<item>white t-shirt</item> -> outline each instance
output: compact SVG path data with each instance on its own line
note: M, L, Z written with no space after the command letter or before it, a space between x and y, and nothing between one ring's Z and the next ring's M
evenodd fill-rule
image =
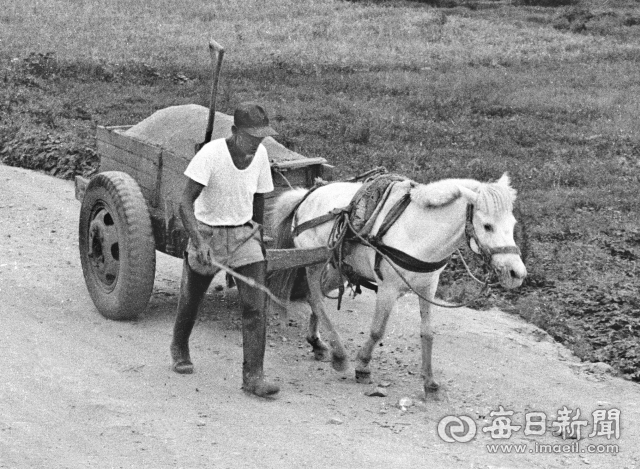
M241 171L234 164L226 143L225 139L218 139L208 143L193 157L184 174L191 179L205 186L194 205L196 219L210 226L234 225L241 225L252 219L253 213L253 199L255 194L271 192L274 188L266 148L260 144L250 165Z

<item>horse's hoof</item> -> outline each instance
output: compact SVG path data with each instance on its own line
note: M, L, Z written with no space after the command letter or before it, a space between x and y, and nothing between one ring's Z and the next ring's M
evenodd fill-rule
M438 391L440 387L439 384L434 381L430 381L429 383L425 383L424 386L425 394L427 394L434 393Z
M244 382L242 388L245 393L256 395L255 396L264 398L269 397L280 392L280 388L276 385L268 382L263 379L260 379L249 382Z
M179 374L191 374L194 372L194 368L193 364L189 359L185 359L175 361L172 365L172 370Z
M331 358L329 350L325 349L315 349L317 350L313 350L314 358L317 361L327 362L331 360Z
M370 371L362 370L356 370L355 373L356 378L356 382L360 384L371 384L372 382L371 377L371 373Z
M332 355L332 366L335 370L339 372L343 372L347 370L348 368L348 360L344 357L337 357L334 355Z
M314 338L307 337L306 339L308 343L312 346L312 350L314 355L314 359L317 361L329 361L331 358L329 347L325 345L323 341L318 337Z
M192 374L194 371L194 367L191 361L188 347L180 347L176 345L171 345L170 350L172 362L172 370L179 374Z

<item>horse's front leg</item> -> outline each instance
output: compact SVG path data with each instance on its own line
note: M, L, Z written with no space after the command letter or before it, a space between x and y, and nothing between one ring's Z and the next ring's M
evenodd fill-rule
M384 282L379 282L376 300L376 311L372 323L369 337L357 354L357 363L355 373L357 382L365 384L371 383L371 373L369 365L371 360L373 351L378 342L383 338L390 315L394 308L399 295L398 290L394 287L386 286Z
M422 369L424 380L424 390L426 394L436 392L439 388L439 386L433 377L432 362L432 351L433 347L434 333L431 321L431 316L434 306L420 297L419 302L421 318L421 324L420 333L422 348ZM435 278L424 287L420 289L420 294L430 300L434 299L438 284L439 274L437 274Z
M309 293L308 300L312 311L309 326L309 333L307 340L313 348L314 356L317 360L321 360L325 358L329 349L332 363L333 368L338 371L345 371L348 367L348 357L339 335L328 316L326 312L323 290L321 282L323 266L316 266L307 268L307 274L309 289ZM318 326L319 320L323 322L328 332L329 348L326 344L320 337L318 330ZM335 279L330 282L335 284ZM330 279L334 276L329 276Z

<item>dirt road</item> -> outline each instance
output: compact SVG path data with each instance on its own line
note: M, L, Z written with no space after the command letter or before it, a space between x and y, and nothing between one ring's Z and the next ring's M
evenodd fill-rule
M412 296L403 298L372 364L375 380L386 385L387 397L366 397L367 386L356 384L352 374L339 375L326 363L315 362L304 340L307 310L301 304L290 317L271 320L266 373L283 387L277 400L259 400L240 392L241 339L236 291L211 289L191 342L196 374L182 377L169 371L168 349L180 278L181 261L159 254L154 294L147 312L136 322L111 322L97 314L84 285L77 249L78 202L74 198L72 183L29 171L0 165L0 355L4 360L0 382L0 468L253 468L349 468L372 467L495 468L640 467L640 387L607 374L587 372L568 352L531 325L498 311L439 310L436 315L435 371L443 390L425 400L421 392L418 301ZM366 294L345 303L336 321L353 357L367 330L375 296ZM548 420L545 435L524 434L527 413L538 411L562 420L562 406L582 414L574 421L586 421L580 441L552 435L553 424ZM438 436L438 421L449 416L471 416L477 427L477 436L468 443L446 442ZM508 438L498 439L497 422L510 422L490 414L502 405L513 425L523 425ZM597 435L616 427L613 409L621 410L620 438ZM490 444L521 445L510 453L491 454ZM579 453L538 454L544 444L551 451L575 450L577 441ZM605 444L617 444L618 455L588 452L608 449ZM605 410L605 421L595 422L593 411ZM407 396L412 401L403 409L396 404Z

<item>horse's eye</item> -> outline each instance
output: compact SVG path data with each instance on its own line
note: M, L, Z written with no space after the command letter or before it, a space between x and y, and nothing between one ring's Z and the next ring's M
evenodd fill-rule
M493 232L493 226L489 224L485 224L484 227L485 231L489 232Z

